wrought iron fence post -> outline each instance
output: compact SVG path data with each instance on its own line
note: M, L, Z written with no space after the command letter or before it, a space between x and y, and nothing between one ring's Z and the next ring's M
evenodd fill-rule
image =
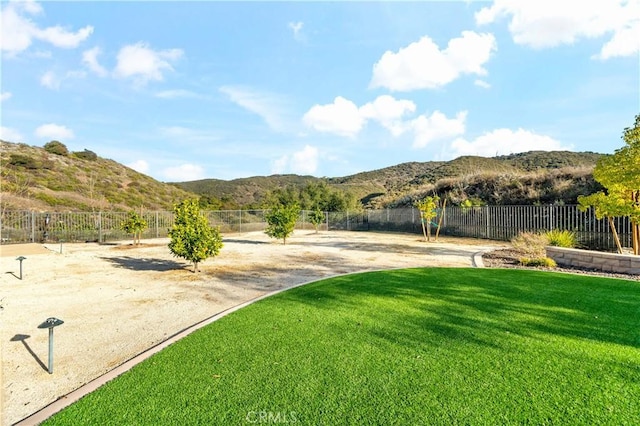
M490 216L489 212L490 206L485 206L485 211L486 221L486 227L485 238L490 238L489 236L490 222L489 224L490 218Z
M31 240L30 242L34 243L35 241L35 212L32 211L31 214Z

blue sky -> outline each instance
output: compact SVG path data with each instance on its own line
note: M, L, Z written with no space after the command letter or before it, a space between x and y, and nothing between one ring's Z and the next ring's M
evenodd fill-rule
M2 2L1 139L38 146L57 139L73 151L88 149L167 183L208 178L227 179L285 173L337 177L411 161L449 160L462 155L494 156L533 150L565 150L610 153L623 145L620 135L640 111L640 0L602 0L584 3L578 8L565 1L498 0L491 2L159 2Z

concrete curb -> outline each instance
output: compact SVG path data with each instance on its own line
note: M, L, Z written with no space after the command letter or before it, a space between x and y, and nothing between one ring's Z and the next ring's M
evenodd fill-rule
M264 294L222 311L176 333L159 343L144 351L104 374L81 386L77 389L59 398L53 402L14 424L14 426L25 426L38 425L50 417L66 408L103 385L121 375L158 352L197 330L206 326L238 310L258 301L295 288L322 280L369 272L379 272L405 268L391 268L393 269L367 270L335 275L301 283L288 287ZM472 254L472 267L484 267L482 260L482 251Z
M472 263L473 267L478 268L484 268L485 266L482 258L484 253L485 253L491 250L482 250L484 251L479 251L473 254L472 259Z
M83 397L96 390L103 385L121 375L158 352L197 330L206 326L238 310L258 301L295 288L323 280L368 272L380 272L394 269L380 269L359 271L325 277L301 283L264 294L222 311L174 334L163 341L133 357L117 367L81 386L77 389L59 398L53 402L14 424L14 426L25 426L38 425L53 415L76 402ZM393 268L397 269L408 269L406 268Z
M25 418L15 423L14 426L29 426L39 424L58 412L71 405L108 382L123 374L138 364L165 348L197 330L206 326L229 314L258 301L290 289L314 282L319 280L314 280L278 290L257 297L222 311L208 318L182 330L174 334L163 341L137 355L115 368L85 384L73 391L67 394L62 396L53 402Z

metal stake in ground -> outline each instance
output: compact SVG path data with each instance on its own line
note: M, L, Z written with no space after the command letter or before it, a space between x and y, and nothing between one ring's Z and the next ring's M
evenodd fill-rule
M18 260L20 263L20 270L19 279L22 280L23 275L22 262L27 258L23 256L19 256L19 257L15 259Z
M53 374L53 328L60 325L65 322L61 320L53 317L50 317L37 327L43 329L48 328L49 332L49 343L48 366L48 370L49 374Z

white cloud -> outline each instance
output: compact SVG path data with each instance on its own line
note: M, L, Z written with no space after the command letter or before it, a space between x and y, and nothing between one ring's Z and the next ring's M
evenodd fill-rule
M285 155L273 161L271 171L274 174L293 173L303 175L311 175L315 173L318 167L319 153L318 148L308 145L306 145L303 149L290 155Z
M38 50L34 52L33 51L33 56L37 58L47 59L51 59L53 56L52 52L47 50Z
M40 80L40 84L45 87L52 90L59 90L61 85L64 80L71 79L78 79L85 78L87 74L82 70L71 70L67 72L64 76L60 77L55 72L50 70L46 72L41 76Z
M286 101L279 95L242 86L221 86L219 91L228 96L231 101L251 112L261 117L272 130L280 132L285 131L287 127L286 110Z
M43 86L52 90L58 90L60 87L61 80L57 77L53 71L48 71L42 75L40 79L40 84Z
M417 148L424 147L432 141L455 137L464 133L467 111L460 112L453 118L449 119L442 113L438 111L433 112L431 116L421 115L412 119L405 118L416 111L416 104L409 100L400 100L388 95L382 95L358 108L353 102L338 96L331 105L316 105L309 110L302 119L306 125L316 130L353 138L360 132L368 120L377 121L391 133L393 137L398 137L408 131L412 132L414 139L413 146Z
M21 16L22 11L29 14L37 14L42 11L35 8L30 9L24 6L30 3L14 2L9 2L1 9L1 23L0 30L2 51L12 55L27 49L31 45L33 34L36 30L35 25L27 18Z
M35 131L35 135L40 138L45 138L53 140L57 140L61 141L69 139L73 139L75 136L73 131L65 126L52 123L44 124L38 127Z
M468 112L464 111L457 113L455 118L447 118L446 115L438 111L434 111L430 116L421 115L408 123L414 134L413 148L422 148L434 141L452 138L464 134L465 130L465 124L467 113Z
M70 70L72 71L68 71L65 75L65 79L68 78L74 78L76 79L85 78L87 75L86 71L80 70Z
M504 155L535 150L549 151L554 150L571 150L572 146L565 146L560 142L548 136L538 134L521 128L515 131L504 128L485 133L471 141L461 138L454 140L451 144L451 158L454 158L465 155L473 155L491 157L497 155Z
M147 161L143 160L137 160L137 161L127 164L127 168L128 167L138 172L146 174L149 170L149 165Z
M402 134L407 129L401 119L407 114L415 112L416 106L414 102L407 100L397 100L391 96L387 95L383 95L370 102L360 107L359 112L363 118L377 120L396 137Z
M625 28L622 29L615 32L612 38L604 44L601 50L597 55L593 55L592 58L604 60L615 57L621 57L632 56L640 51L640 20ZM640 10L637 15L640 16Z
M290 22L288 23L288 27L293 31L294 39L297 41L303 41L304 39L302 32L301 32L304 25L304 23L300 21L298 22Z
M105 77L108 73L106 69L98 63L97 57L101 52L101 48L97 47L84 51L82 55L82 62L92 71L101 77Z
M480 79L476 79L473 84L479 87L487 89L491 87L491 85L487 82Z
M18 131L14 129L8 127L0 126L0 139L10 142L24 142L24 138L22 134Z
M163 170L163 175L171 182L177 182L198 180L204 178L204 170L201 166L192 164L184 164L174 167L170 167Z
M285 155L273 161L271 167L271 173L274 174L284 174L286 171L289 160L289 155Z
M43 14L43 8L37 3L33 1L13 1L8 3L2 9L0 30L1 48L7 55L12 56L25 50L31 45L33 40L37 39L61 48L75 48L92 34L93 26L86 26L75 32L69 30L61 26L42 28L32 21L31 17Z
M205 130L195 129L179 126L159 127L159 136L163 138L183 143L188 142L211 142L219 139L219 136L209 131Z
M318 166L318 158L319 152L317 148L309 145L307 145L300 151L296 152L292 155L290 167L293 173L305 175L315 173Z
M502 18L510 18L509 29L515 43L538 49L552 47L564 44L572 44L581 39L597 38L612 35L594 58L605 59L618 56L630 56L640 51L640 3L636 0L603 0L583 2L578 6L571 2L545 0L541 1L519 0L495 0L491 7L485 7L476 13L475 18L478 25L490 24Z
M352 138L356 136L362 128L365 122L358 108L353 102L339 96L335 98L333 103L324 105L315 105L308 110L303 117L304 124L318 131L332 133Z
M114 75L119 78L133 78L136 83L143 85L150 81L160 81L164 80L163 71L173 71L172 63L183 57L183 51L180 49L172 49L156 51L152 49L145 43L140 42L135 44L122 47L118 53L117 58L117 64L114 70Z
M70 32L59 26L54 27L50 27L40 30L35 33L35 37L61 48L75 48L83 41L89 37L93 32L93 26L87 26L79 30L76 33Z
M11 98L12 97L12 93L10 92L0 92L0 101L5 101Z
M461 37L450 40L446 49L442 50L428 37L424 36L420 40L400 49L397 53L387 51L373 67L373 75L370 84L371 88L383 87L393 91L408 91L420 89L432 89L441 87L451 82L463 74L487 75L487 71L482 67L489 59L493 51L497 50L495 37L491 34L481 34L470 31L463 31Z
M168 90L159 92L155 94L156 97L164 99L190 98L201 98L202 96L197 93L186 90L178 89L176 90Z

